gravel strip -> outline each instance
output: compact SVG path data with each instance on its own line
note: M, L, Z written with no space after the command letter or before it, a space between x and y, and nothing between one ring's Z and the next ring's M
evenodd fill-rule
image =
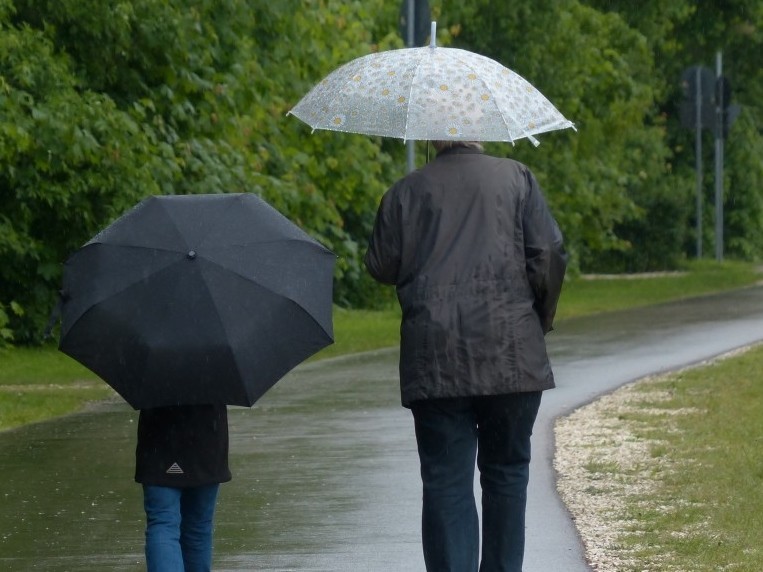
M663 562L637 562L620 538L621 531L638 529L638 522L627 516L626 507L638 503L646 508L670 510L667 507L650 506L650 492L656 487L662 472L671 470L669 454L656 458L649 453L660 441L636 437L635 431L639 424L631 414L647 415L653 420L657 415L664 431L671 431L670 418L687 413L686 409L651 409L643 405L670 399L667 393L650 386L680 372L672 372L664 375L647 377L625 386L557 420L554 431L556 447L554 465L557 475L557 486L560 496L570 512L583 542L588 562L596 572L618 572L624 570L638 570L644 572L663 572L673 568ZM749 348L743 348L693 366L698 367L742 353Z

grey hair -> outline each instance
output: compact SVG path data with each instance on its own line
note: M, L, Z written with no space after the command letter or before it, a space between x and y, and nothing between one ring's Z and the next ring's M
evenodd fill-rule
M443 140L436 140L431 143L438 153L446 149L449 149L457 147L463 147L475 149L480 151L484 151L482 144L476 141Z

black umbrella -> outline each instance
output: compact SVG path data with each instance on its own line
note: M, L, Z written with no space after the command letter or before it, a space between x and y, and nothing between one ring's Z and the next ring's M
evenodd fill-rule
M335 256L260 198L252 194L156 196L144 200L75 252L64 265L62 323L59 349L98 374L136 409L171 405L213 403L250 406L292 368L333 341L332 312L332 285Z

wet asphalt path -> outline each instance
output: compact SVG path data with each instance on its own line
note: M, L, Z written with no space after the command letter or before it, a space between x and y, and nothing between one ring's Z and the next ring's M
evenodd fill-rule
M558 324L557 330L549 335L548 341L558 387L545 393L533 437L533 456L528 504L525 572L586 572L591 570L585 563L578 537L568 513L555 493L555 477L553 467L553 424L555 419L628 382L653 374L688 366L763 339L763 287L759 286L720 296L709 296L647 308L572 320Z
M307 364L288 375L252 409L230 408L232 481L221 488L215 539L215 571L416 572L424 570L419 541L420 487L411 416L398 402L397 352L393 349ZM142 516L140 488L132 480L134 443L137 414L116 399L85 413L0 434L0 462L4 479L0 508L0 569L11 571L142 570ZM580 543L570 518L555 493L553 467L553 419L629 381L651 374L684 366L763 339L763 286L724 295L559 323L548 339L558 387L545 394L535 432L528 515L526 572L588 572Z

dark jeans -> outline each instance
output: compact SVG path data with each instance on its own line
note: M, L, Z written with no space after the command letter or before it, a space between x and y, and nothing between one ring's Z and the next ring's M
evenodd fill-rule
M530 456L530 438L541 400L541 391L493 396L424 400L412 404L423 486L422 539L427 572L521 572L524 553L525 529L525 515ZM475 456L479 468L482 493L482 559L479 563L479 524L474 495Z
M145 551L148 572L207 572L211 571L213 521L219 484L187 488L179 488L144 485L144 506L147 518Z

